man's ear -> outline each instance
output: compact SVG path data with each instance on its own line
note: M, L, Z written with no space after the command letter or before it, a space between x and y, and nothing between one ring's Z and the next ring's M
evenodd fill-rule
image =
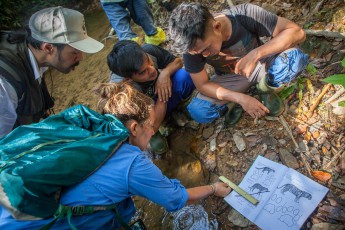
M55 47L50 43L43 42L41 45L41 47L42 51L48 54L53 54Z
M138 132L137 134L138 125L139 125L137 121L131 120L132 121L128 121L126 126L127 128L130 132L132 136L137 136Z
M213 24L213 29L216 31L221 31L221 26L222 28L221 22L217 21L216 20Z

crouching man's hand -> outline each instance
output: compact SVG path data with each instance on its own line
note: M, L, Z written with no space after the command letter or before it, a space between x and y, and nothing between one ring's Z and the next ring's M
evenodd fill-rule
M254 118L260 118L266 115L266 113L267 113L271 112L260 102L255 98L244 94L241 94L241 98L239 101L239 103L247 113L249 113L250 116Z

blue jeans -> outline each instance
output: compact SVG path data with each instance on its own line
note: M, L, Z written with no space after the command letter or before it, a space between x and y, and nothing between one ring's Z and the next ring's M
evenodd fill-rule
M230 90L238 92L245 93L250 86L260 81L264 76L268 74L268 85L275 87L278 87L295 79L304 69L308 62L308 55L305 54L298 49L292 48L281 53L277 56L268 58L264 61L258 64L253 73L249 79L243 76L233 74L221 75L217 75L209 81L214 82ZM199 123L208 123L213 121L223 115L226 110L226 101L220 101L220 100L208 97L199 93L190 103L187 108L192 118Z
M156 34L157 32L156 26L154 26L154 20L152 12L148 5L146 0L124 0L126 1L115 3L101 3L102 6L107 16L119 39L120 40L129 40L138 36L131 30L130 23L131 17L135 23L142 27L147 36L151 36Z
M189 73L183 68L182 68L177 71L176 71L172 77L172 95L169 99L167 105L167 109L166 116L170 114L178 105L181 101L188 98L193 92L195 88L194 84L191 78Z

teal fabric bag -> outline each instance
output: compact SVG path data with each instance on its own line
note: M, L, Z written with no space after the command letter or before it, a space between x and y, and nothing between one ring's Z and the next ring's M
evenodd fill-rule
M82 105L78 105L64 111L57 115L52 116L38 123L18 127L0 141L0 204L8 210L16 219L25 220L30 220L52 217L59 208L59 200L61 191L65 188L81 182L96 170L115 153L118 148L129 136L128 130L117 118L111 115L102 115Z

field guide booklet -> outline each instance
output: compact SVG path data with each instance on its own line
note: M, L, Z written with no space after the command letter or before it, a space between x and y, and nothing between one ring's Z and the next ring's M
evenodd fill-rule
M265 230L276 229L282 230L284 229L289 230L300 229L305 221L321 201L328 191L328 189L303 175L297 171L263 157L258 156L239 186L249 194L256 198L259 202L256 206L252 204L233 190L229 195L225 197L225 201L229 204L244 216L259 227Z

